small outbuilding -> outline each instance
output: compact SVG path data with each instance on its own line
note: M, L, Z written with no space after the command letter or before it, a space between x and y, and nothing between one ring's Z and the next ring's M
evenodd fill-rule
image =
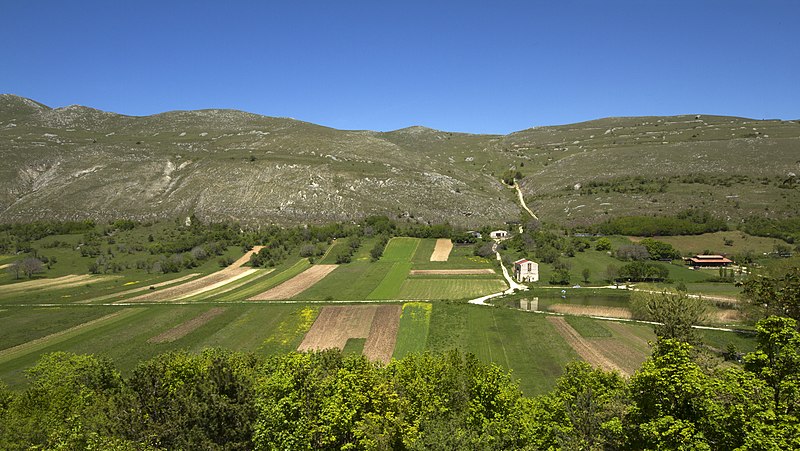
M716 267L727 266L733 263L733 261L721 255L696 255L696 256L686 259L687 263L692 266L699 267Z
M539 264L526 259L521 259L514 262L514 278L519 282L537 282L539 279Z
M491 239L500 239L500 240L509 238L509 232L505 230L498 230L490 232L490 235Z

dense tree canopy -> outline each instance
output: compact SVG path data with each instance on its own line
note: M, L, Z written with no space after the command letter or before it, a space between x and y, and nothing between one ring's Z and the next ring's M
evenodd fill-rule
M29 372L30 384L23 392L11 392L0 384L0 449L352 449L442 450L553 449L653 449L778 450L800 448L800 422L797 417L800 397L800 336L792 319L771 317L758 324L758 350L745 357L746 365L706 369L696 362L692 345L665 337L656 343L652 355L630 379L577 362L567 366L552 392L531 399L523 396L507 371L455 351L443 355L413 354L384 366L367 361L363 356L330 351L260 358L250 354L210 349L199 354L171 352L142 363L125 379L108 360L88 355L60 353L46 355Z

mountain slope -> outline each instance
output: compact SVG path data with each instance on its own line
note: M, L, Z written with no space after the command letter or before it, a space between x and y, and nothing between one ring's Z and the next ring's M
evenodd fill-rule
M800 173L800 124L790 121L758 121L731 117L611 118L571 125L530 129L504 136L451 133L416 126L390 132L337 130L287 118L273 118L232 110L175 111L144 117L130 117L79 106L53 109L22 97L0 94L0 222L45 218L148 219L171 218L193 214L201 218L283 223L346 220L377 214L473 226L520 218L513 193L498 181L503 171L515 167L527 177L520 183L531 207L547 221L575 224L631 212L663 212L694 205L712 209L733 219L750 214L797 215L798 189L781 186L791 172Z

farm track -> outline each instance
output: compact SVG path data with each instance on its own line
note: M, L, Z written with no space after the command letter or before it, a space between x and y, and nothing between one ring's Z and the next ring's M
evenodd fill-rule
M127 302L150 302L175 301L195 296L213 290L247 276L258 270L241 266L249 261L251 255L261 250L264 246L256 246L226 268L197 279L175 286L171 286L162 290L144 294L133 298L122 301L116 303Z
M453 242L449 239L437 239L435 247L430 257L430 262L444 262L448 261L451 252L453 248Z
M105 325L113 323L144 311L144 309L132 309L124 309L119 311L72 327L4 350L0 350L0 364L45 348L51 345L65 341L73 337Z
M280 300L289 299L301 293L324 278L339 266L337 265L315 265L310 268L290 279L258 295L252 297L247 300Z
M376 309L369 332L364 346L363 353L366 357L373 361L377 360L383 362L384 364L389 363L394 352L399 326L400 316L402 312L402 305L380 305Z
M626 376L630 374L621 368L608 358L596 348L594 344L584 338L561 317L551 317L546 318L557 331L578 354L582 359L591 364L608 371L618 371Z
M215 307L175 327L147 340L148 343L167 343L175 341L185 336L213 319L223 313L227 309L219 307Z

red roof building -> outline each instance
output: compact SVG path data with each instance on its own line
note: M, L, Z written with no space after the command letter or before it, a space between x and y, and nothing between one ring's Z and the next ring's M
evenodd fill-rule
M706 267L712 267L727 266L734 262L731 260L721 255L697 255L687 259L687 263L693 266Z

